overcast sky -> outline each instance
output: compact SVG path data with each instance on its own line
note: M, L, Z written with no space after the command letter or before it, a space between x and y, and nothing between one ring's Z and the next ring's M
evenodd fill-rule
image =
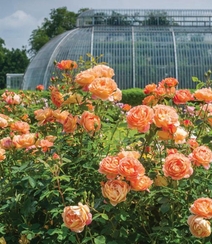
M5 42L7 49L16 48L22 48L22 46L26 46L28 49L28 41L31 34L33 30L40 26L44 18L49 18L49 14L51 9L55 9L61 7L67 7L68 10L77 13L81 8L100 9L212 9L212 0L104 0L106 1L98 0L10 0L6 1L4 0L0 0L0 36Z

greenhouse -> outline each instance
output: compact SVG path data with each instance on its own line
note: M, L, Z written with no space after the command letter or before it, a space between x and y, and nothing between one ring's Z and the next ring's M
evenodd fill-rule
M152 83L156 83L167 77L174 77L178 79L180 83L179 88L194 88L196 84L192 82L192 77L197 77L202 81L204 78L204 73L210 69L212 64L212 10L137 10L89 10L82 13L78 16L77 23L77 28L66 32L52 39L38 52L29 65L24 76L23 89L34 89L39 84L43 84L47 90L50 83L50 79L54 74L55 70L54 61L59 61L69 59L77 61L82 57L85 61L89 58L87 54L97 57L103 55L99 62L105 62L114 69L115 73L114 79L121 89L125 89L137 87L142 88L147 84Z

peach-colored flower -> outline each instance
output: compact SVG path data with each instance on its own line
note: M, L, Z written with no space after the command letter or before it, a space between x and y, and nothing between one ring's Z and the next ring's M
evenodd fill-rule
M4 128L8 126L8 122L4 117L3 119L0 115L0 128Z
M157 127L164 129L162 130L167 130L171 132L173 131L173 128L170 127L174 127L175 128L180 125L179 121L179 117L176 111L173 107L168 106L166 105L160 104L153 107L154 111L154 117L153 121Z
M163 83L165 87L176 87L174 86L178 85L178 83L179 83L177 79L172 77L168 77L164 79L161 81L162 85Z
M136 178L134 178L130 180L130 185L132 190L137 191L145 191L145 190L149 191L149 187L151 186L153 182L148 176L144 175L140 175Z
M62 61L57 63L56 66L58 68L61 70L69 70L76 69L78 66L76 62L71 60L62 60Z
M113 79L109 78L101 77L103 78L96 78L88 87L89 91L96 97L102 100L106 100L115 92L117 88L117 84L116 83Z
M0 161L2 161L6 158L5 154L5 150L2 148L0 148Z
M68 206L64 208L62 215L63 221L66 227L70 229L70 230L74 232L79 233L83 231L85 226L90 224L92 221L92 215L88 206L81 203L78 203L78 206Z
M10 124L10 128L13 132L14 131L24 134L29 133L30 127L28 123L26 122L21 121L17 121L15 122Z
M156 133L160 141L161 140L169 140L173 139L173 136L169 131L159 130L158 129L157 133Z
M69 114L66 118L64 122L63 123L63 131L67 133L72 133L76 130L77 126L77 122L78 118L77 116L73 116L72 114Z
M63 124L67 117L68 117L69 113L68 111L67 111L56 110L52 111L52 114L56 121L56 122L60 122L59 123Z
M75 82L84 87L85 86L87 86L93 82L96 77L96 74L93 69L88 69L84 71L82 71L76 75L75 80Z
M126 197L129 191L130 191L130 187L127 183L127 182L120 180L110 180L105 183L102 183L102 188L101 186L102 193L104 197L108 198L111 204L111 205L116 206L117 204L126 200Z
M97 65L93 67L93 71L95 72L97 78L105 77L110 78L112 78L115 74L113 69L106 65L98 64L100 65Z
M45 140L47 140L51 142L54 142L57 138L58 137L51 135L49 135L45 137Z
M47 152L51 146L52 147L54 145L53 142L51 142L46 139L41 139L37 140L35 144L37 146L35 147L41 148L43 152Z
M194 97L199 101L203 101L207 103L208 103L212 102L212 89L210 88L201 88L203 89L199 89L194 92Z
M192 214L195 214L199 216L207 219L211 219L212 217L212 199L210 198L198 198L198 199L194 201L194 202L189 209Z
M189 229L192 235L198 238L202 238L210 236L211 232L211 228L210 223L208 220L203 219L203 218L196 215L190 215L188 218L187 222L189 226Z
M125 157L131 157L137 159L139 159L141 155L138 151L125 151L123 150L116 155L121 159Z
M150 94L154 94L155 93L157 89L157 85L153 83L151 84L146 85L144 89L144 93L148 95Z
M98 171L102 174L105 174L108 180L109 179L114 179L118 174L118 167L120 159L119 157L115 156L108 156L106 157L100 162Z
M187 120L183 120L183 125L186 127L192 127L193 125L193 124L190 120L186 119Z
M153 119L154 113L153 109L145 105L141 105L133 107L129 112L128 112L126 117L128 126L129 128L136 129L140 132L143 133L147 132L149 129Z
M192 150L193 150L198 147L199 147L199 143L197 142L195 138L191 138L187 140L187 144L189 145Z
M127 111L126 112L130 110L132 106L128 104L123 104L123 106L121 107L123 111Z
M61 107L62 103L63 105L64 100L63 96L59 91L58 89L54 87L50 87L51 99L52 103L58 108Z
M201 109L206 113L207 121L211 127L212 125L212 103L207 103L209 104L204 104ZM204 115L203 116L204 118Z
M15 135L12 140L16 148L28 148L34 145L35 143L35 134L33 133L28 133L30 134Z
M177 89L173 98L173 102L176 104L184 104L188 102L189 101L190 101L194 100L193 96L190 91L191 90L185 89L179 89L178 91Z
M2 95L3 100L8 104L11 105L16 105L20 104L22 100L20 96L21 95L16 94L15 92L9 91L5 91Z
M178 153L178 150L176 148L172 148L168 149L169 148L166 149L167 155Z
M168 155L165 159L165 162L163 166L163 171L165 176L168 177L168 176L175 180L179 180L184 178L188 178L193 174L193 170L191 166L191 163L189 158L180 153L175 153L177 154L172 154Z
M44 90L44 85L40 85L42 84L36 86L36 90L40 91Z
M146 96L142 101L143 106L144 105L153 106L157 104L158 100L155 95L148 95L150 96Z
M79 124L83 126L84 129L88 132L95 132L100 130L101 124L100 118L96 115L87 111L84 111L79 121Z
M193 151L189 156L192 161L195 165L200 166L202 165L205 169L209 169L210 168L210 164L212 161L212 151L207 146L203 145L203 146L196 147Z
M108 100L118 102L116 101L121 101L122 99L122 91L118 88L117 88L108 99Z
M10 149L14 147L14 144L11 138L9 137L5 137L1 139L0 142L0 147L7 150L8 149Z
M35 119L39 121L38 124L39 125L43 125L47 123L47 122L51 122L54 121L53 112L54 111L50 108L44 108L46 109L41 109L34 111Z
M62 103L62 107L63 106L70 104L79 104L81 103L83 99L82 95L75 93L73 94L72 94Z
M173 138L175 142L175 144L184 144L186 142L186 138L188 135L188 133L181 127L177 127L177 129L175 133L173 134Z
M130 180L136 178L145 174L145 169L138 159L131 157L125 157L121 159L118 166L118 171L120 175L125 177L127 179L125 180Z

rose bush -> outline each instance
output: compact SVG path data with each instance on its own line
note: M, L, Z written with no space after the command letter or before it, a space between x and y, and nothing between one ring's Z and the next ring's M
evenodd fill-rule
M159 244L170 243L211 243L212 191L211 177L212 147L211 114L212 108L210 70L206 75L206 82L199 82L196 90L192 93L187 89L177 89L178 81L174 78L167 78L156 84L149 84L143 89L146 96L140 105L132 107L128 104L121 103L122 93L115 82L113 69L105 64L96 64L93 59L91 63L80 61L65 60L55 63L56 69L47 97L42 96L44 92L42 84L37 87L37 92L24 92L4 91L1 97L0 131L0 239L1 243L47 243L72 243L113 244L132 243L136 244L149 243Z

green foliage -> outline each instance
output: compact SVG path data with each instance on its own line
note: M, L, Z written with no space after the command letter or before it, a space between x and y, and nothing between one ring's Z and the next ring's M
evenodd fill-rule
M137 88L132 88L130 89L122 90L122 101L120 102L134 106L138 105L142 103L142 101L146 95L143 93L143 89Z

